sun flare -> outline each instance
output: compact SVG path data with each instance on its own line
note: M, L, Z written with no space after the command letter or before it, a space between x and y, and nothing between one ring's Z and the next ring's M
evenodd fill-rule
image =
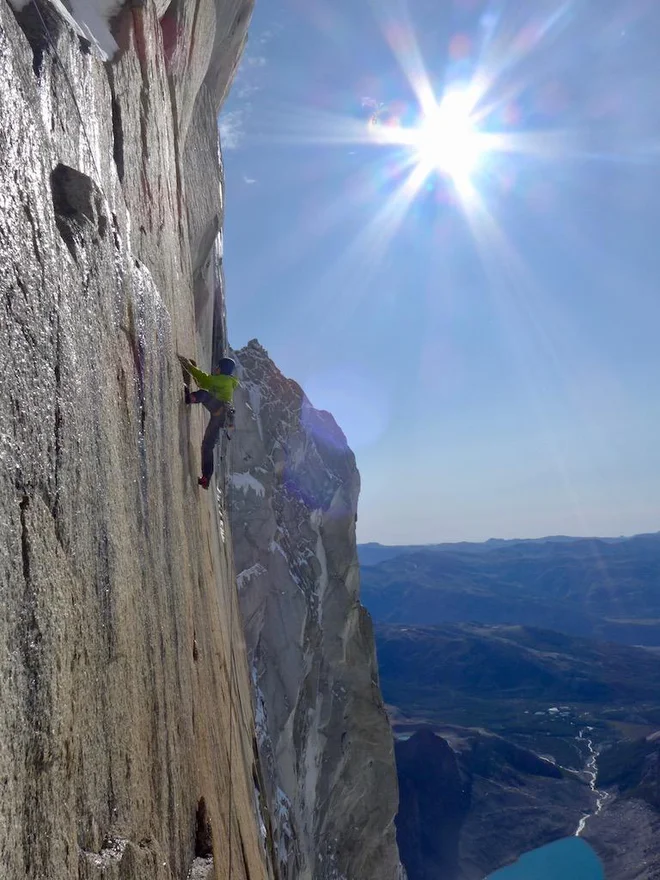
M474 190L474 178L482 166L489 152L497 147L492 137L481 130L479 117L475 112L475 95L473 89L457 87L448 91L438 100L432 96L430 87L422 105L420 115L412 125L402 125L396 120L371 125L371 140L376 143L403 147L407 157L403 165L415 168L415 179L420 188L430 176L439 175L451 181L462 198L467 198Z
M417 160L430 172L434 170L447 175L457 181L466 181L477 168L485 150L485 143L473 117L471 102L466 94L456 90L445 95L439 104L429 110L412 134L413 146L417 154Z

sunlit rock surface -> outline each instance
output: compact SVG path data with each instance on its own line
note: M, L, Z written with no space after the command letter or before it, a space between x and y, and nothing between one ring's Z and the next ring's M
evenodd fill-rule
M0 351L3 375L0 402L0 876L5 880L184 879L208 876L260 879L268 876L267 858L256 810L253 730L249 679L223 524L213 493L201 494L196 485L204 417L183 407L177 349L207 367L222 324L222 289L215 240L223 218L215 116L244 39L251 2L176 2L159 10L150 2L123 8L112 29L121 51L108 66L50 4L0 5Z
M248 648L253 666L260 751L266 767L276 853L281 877L311 880L392 880L401 876L393 820L398 805L391 735L380 692L370 617L358 601L359 575L355 541L355 523L360 478L345 438L330 415L313 409L295 382L285 379L255 340L237 354L242 385L237 401L237 434L232 451L231 506L235 561Z

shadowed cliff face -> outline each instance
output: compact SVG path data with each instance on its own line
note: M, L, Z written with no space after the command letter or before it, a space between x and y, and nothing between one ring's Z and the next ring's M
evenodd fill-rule
M222 219L215 115L245 35L250 2L182 2L174 8L176 51L165 57L162 24L153 3L121 11L116 30L124 54L105 66L45 4L40 9L51 34L47 40L32 4L16 15L6 3L0 3L0 352L3 373L0 413L0 870L3 880L61 878L146 880L214 876L207 858L211 847L219 877L261 879L268 873L254 808L252 716L244 648L220 516L212 493L201 496L196 486L203 415L184 410L176 350L194 356L206 368L222 322L222 291L214 240Z
M461 772L456 755L446 741L436 735L429 729L422 729L408 740L396 742L396 759L400 790L400 804L396 822L398 841L402 859L410 880L454 880L458 875L459 842L460 830L470 806L470 780Z
M352 452L330 414L313 409L297 384L284 378L255 340L237 354L242 385L237 400L237 436L232 450L231 505L235 560L248 648L253 666L260 751L268 770L269 791L281 877L320 880L393 880L401 875L392 824L398 802L391 736L379 689L371 622L358 600L359 578L355 541L355 524L359 477Z

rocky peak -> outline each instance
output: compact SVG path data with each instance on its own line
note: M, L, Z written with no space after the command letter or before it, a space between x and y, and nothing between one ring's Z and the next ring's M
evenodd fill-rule
M360 476L343 433L329 414L315 409L297 383L284 377L255 339L236 354L242 386L237 394L237 431L230 482L232 531L241 605L256 697L260 755L267 769L268 799L272 809L281 878L309 880L395 880L401 873L394 835L397 790L391 735L379 688L371 620L359 601L359 571L354 534Z
M470 806L471 796L471 784L468 775L462 772L456 755L448 743L429 728L422 728L408 739L396 742L396 757L400 789L400 807L397 819L397 835L402 858L410 878L433 880L452 880L459 874L459 847L460 831Z

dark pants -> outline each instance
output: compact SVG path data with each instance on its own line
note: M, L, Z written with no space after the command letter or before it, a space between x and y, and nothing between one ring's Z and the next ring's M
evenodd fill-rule
M189 399L191 404L200 403L207 409L211 416L205 432L201 447L202 469L202 474L206 479L210 479L214 470L214 450L231 408L208 392L203 390L198 390L190 393Z

